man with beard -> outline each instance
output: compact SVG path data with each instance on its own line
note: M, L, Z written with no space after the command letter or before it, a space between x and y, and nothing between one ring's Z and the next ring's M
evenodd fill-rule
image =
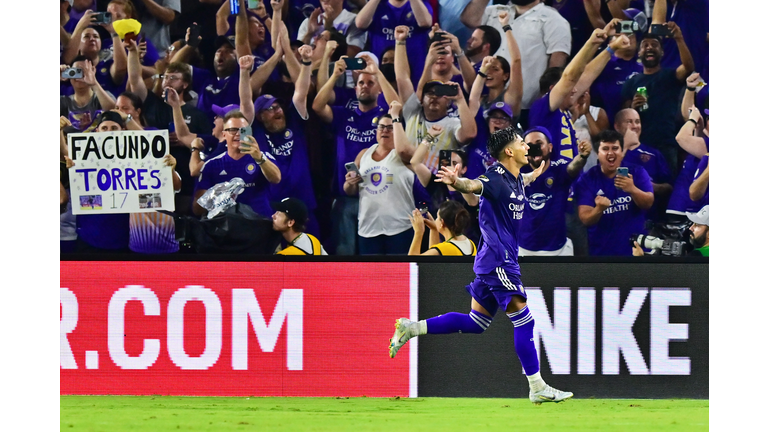
M317 206L311 177L305 129L308 117L307 104L307 95L310 84L312 48L305 44L299 50L302 65L291 104L284 109L279 100L272 95L264 94L249 106L250 98L241 99L246 117L254 116L253 136L265 148L275 159L275 164L279 167L283 178L280 183L270 185L270 195L274 201L283 197L295 197L302 201L308 209L308 221L303 221L307 231L315 235L319 235L319 227L314 212ZM246 91L250 88L247 83L243 83Z
M621 97L625 108L635 108L639 112L642 123L654 126L646 129L644 140L647 144L661 151L669 165L673 178L678 174L678 146L675 138L680 127L676 120L680 95L684 88L686 79L694 71L694 62L679 28L672 22L665 23L677 44L682 64L676 68L665 68L661 66L661 59L664 54L661 38L648 34L640 44L638 54L643 66L643 73L627 79L622 88ZM647 97L643 96L637 89L646 88Z
M469 39L467 40L464 52L470 62L473 66L476 72L479 71L483 59L488 56L494 56L501 44L501 37L498 31L493 27L486 25L481 25L476 28Z
M647 173L642 167L632 164L622 164L624 153L623 135L612 130L605 130L596 136L594 140L598 153L599 164L591 168L578 179L574 186L575 202L578 206L578 217L588 229L589 256L625 256L632 255L632 248L627 240L634 234L645 233L645 213L653 204L653 188ZM627 176L619 173L619 167L627 168Z
M320 89L315 97L312 107L323 122L330 125L335 132L336 164L333 186L333 192L336 197L333 204L332 233L337 255L356 255L357 221L359 203L356 197L347 196L343 189L346 173L345 164L354 160L358 153L374 144L376 140L377 119L387 112L377 102L380 93L383 92L388 104L398 99L395 91L369 56L363 55L367 65L358 75L355 87L358 104L354 109L344 106L331 106L329 102L336 82L346 71L345 55L336 62L332 75Z
M689 239L691 244L695 249L686 256L704 256L709 257L709 205L706 205L699 211L695 213L691 212L686 212L687 217L693 223L688 229L690 233ZM642 256L646 253L635 240L633 248L633 256Z
M543 165L543 170L537 179L525 186L526 201L521 224L519 247L519 256L574 256L573 242L567 235L566 214L568 207L568 197L572 183L580 174L591 152L591 144L585 141L578 142L578 155L570 161L559 158L552 160L553 145L548 129L541 127L533 127L525 133L524 138L529 148L527 157L529 164L521 168L521 173L529 173Z
M501 35L504 31L497 16L502 12L507 12L511 18L510 26L521 51L524 90L523 90L521 122L524 127L528 126L528 111L533 103L539 96L538 80L548 67L565 67L572 48L570 25L554 8L545 5L543 0L512 0L506 5L488 5L490 0L470 0L461 15L461 22L469 28L476 28L481 25L493 26ZM509 50L506 41L502 40L497 56L509 58Z

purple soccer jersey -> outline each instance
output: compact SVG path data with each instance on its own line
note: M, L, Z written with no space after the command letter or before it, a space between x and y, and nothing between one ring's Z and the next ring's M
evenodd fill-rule
M312 181L310 173L306 139L304 135L305 121L296 110L292 103L285 109L286 127L282 132L269 133L260 121L254 122L254 137L261 146L265 144L270 147L263 147L274 157L276 165L281 169L281 182L277 184L270 184L270 193L272 201L279 201L287 197L292 197L301 199L310 211L316 208L316 203Z
M529 118L529 127L540 126L544 127L549 131L552 138L553 150L554 155L553 160L564 158L570 160L578 153L577 140L572 117L569 111L560 109L559 108L554 111L550 111L550 92L533 102L530 109Z
M206 161L195 186L195 194L200 190L207 190L219 183L229 181L236 177L241 178L245 183L244 191L236 198L237 203L247 204L257 213L268 218L273 214L269 201L269 182L263 174L260 167L250 155L245 155L237 160L231 158L227 152ZM275 158L265 150L263 154L275 163Z
M418 83L423 70L429 45L429 33L431 26L419 27L409 1L400 7L393 6L387 0L383 0L376 9L371 24L367 29L371 50L380 59L385 50L395 46L394 30L397 26L402 25L409 27L409 35L407 41L407 54L410 67L412 82ZM424 5L432 17L433 13L431 5L425 1Z
M479 222L483 240L482 246L477 254L474 265L474 272L478 275L496 273L497 269L501 268L511 275L520 275L520 268L518 262L518 242L526 199L521 174L516 179L501 163L496 163L488 169L486 173L477 178L483 185L479 207Z
M239 105L240 101L239 92L239 77L240 71L238 67L230 76L222 78L217 77L215 74L207 70L198 68L193 66L193 79L192 88L199 96L197 108L205 113L212 123L215 115L210 106L215 105L222 107L232 104Z
M346 172L345 163L353 162L361 150L365 149L376 143L377 118L387 112L381 106L363 113L359 108L351 109L344 107L331 107L333 112L333 119L332 126L336 132L336 176L334 189L337 195L346 196L343 190Z
M560 159L551 162L550 166L536 180L525 187L527 200L521 224L520 247L532 251L555 251L560 249L566 244L566 222L567 202L571 185L574 180L567 172L568 160ZM532 172L531 166L524 166L520 172Z
M697 212L701 207L699 201L694 202L690 199L689 188L693 181L694 175L701 160L689 154L684 161L681 169L677 176L667 207L666 213L685 216L685 212Z
M700 177L704 170L708 167L708 163L709 155L707 154L702 157L698 165L693 177L694 181ZM703 196L700 200L695 202L702 207L709 204L709 189L708 186Z
M613 56L590 88L590 92L592 105L601 107L605 110L609 120L609 124L613 124L616 113L622 109L622 104L621 93L623 84L632 76L643 72L643 68L635 56L632 60L626 60Z
M583 174L574 185L575 199L577 206L586 206L595 207L595 196L602 195L609 199L611 203L610 207L604 210L598 223L587 228L588 233L589 251L591 256L632 256L631 236L635 234L645 234L645 217L646 211L637 206L630 195L615 186L614 179L606 176L602 173L599 163ZM653 192L651 181L646 171L638 165L623 163L621 165L627 167L636 187L645 192Z
M641 143L637 148L625 152L623 161L641 166L646 170L652 183L660 184L667 183L671 183L671 175L669 170L669 166L660 151ZM655 203L647 212L647 217L657 222L662 221L664 214L663 203Z

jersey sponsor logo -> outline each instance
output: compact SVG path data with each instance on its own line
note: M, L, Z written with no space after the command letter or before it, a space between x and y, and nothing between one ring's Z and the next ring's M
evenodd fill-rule
M529 197L528 201L531 209L535 210L539 210L546 206L547 201L552 198L552 195L547 195L540 193L535 193Z

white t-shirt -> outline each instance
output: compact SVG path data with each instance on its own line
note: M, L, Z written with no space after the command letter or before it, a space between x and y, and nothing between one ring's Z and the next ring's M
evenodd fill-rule
M396 150L391 150L387 156L380 161L373 160L372 156L379 144L375 144L365 151L361 158L359 170L363 179L359 189L358 233L361 237L370 238L381 235L392 236L402 233L412 227L409 216L415 205L413 190L415 175L402 161Z
M334 28L346 36L347 45L352 45L363 49L366 43L367 37L367 32L358 29L355 25L356 14L348 11L345 8L336 18L333 23ZM297 39L302 41L308 31L308 24L309 18L306 18L301 24L297 34ZM310 42L312 45L319 34L312 36ZM319 32L322 32L323 28L321 24Z
M548 66L549 55L555 52L562 52L571 55L571 33L568 21L555 9L541 3L510 21L513 34L521 53L523 84L523 95L521 105L522 109L529 109L532 103L540 97L539 88L539 79ZM485 10L480 24L496 28L501 36L501 44L496 54L509 60L509 52L505 34L499 22L498 16L500 12L508 12L511 17L515 17L515 10L513 5L490 5Z
M422 107L418 100L416 93L413 93L406 102L402 111L406 123L405 130L409 145L418 146L429 131L430 126L434 125L438 125L442 127L443 131L438 137L437 141L432 145L423 162L434 174L439 168L439 150L452 150L460 148L462 145L457 138L457 134L461 127L461 122L459 117L452 117L448 115L436 121L432 122L426 120Z

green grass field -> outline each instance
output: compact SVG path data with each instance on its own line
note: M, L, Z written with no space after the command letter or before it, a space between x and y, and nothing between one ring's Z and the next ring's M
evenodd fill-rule
M535 406L525 399L435 398L280 398L133 396L60 396L60 430L112 432L131 431L310 431L358 432L379 431L395 432L406 431L461 431L486 429L548 432L563 431L707 431L709 427L709 400L654 400L576 399L557 404Z

